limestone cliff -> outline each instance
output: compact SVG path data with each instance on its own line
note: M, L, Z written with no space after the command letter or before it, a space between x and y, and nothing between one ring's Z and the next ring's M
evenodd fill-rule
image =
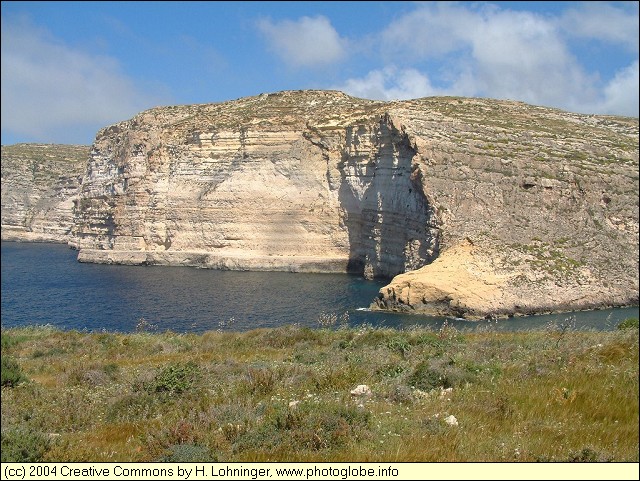
M638 303L638 119L576 114L509 101L444 97L392 102L367 101L331 91L292 91L257 96L224 103L156 108L99 131L93 144L75 208L72 243L79 248L79 261L110 263L188 265L211 268L321 272L353 272L369 277L395 277L374 302L374 308L477 317L587 308Z
M45 144L18 144L1 147L1 166L2 178L1 201L1 235L3 240L58 242L68 243L71 239L70 235L74 217L74 201L77 196L81 179L85 172L90 146L82 146Z
M381 291L373 307L470 317L536 313L638 303L638 119L575 114L513 102L464 99L426 99L400 104L390 112L415 146L423 188L435 209L440 229L441 254L437 261L414 272L398 276Z
M146 111L131 120L100 130L93 146L88 171L82 185L76 219L76 232L80 261L144 264L174 264L233 269L251 269L320 272L358 272L370 276L392 276L424 265L437 255L438 233L434 211L426 197L414 162L415 150L406 134L397 128L380 103L352 98L336 92L284 92L217 104L163 108Z

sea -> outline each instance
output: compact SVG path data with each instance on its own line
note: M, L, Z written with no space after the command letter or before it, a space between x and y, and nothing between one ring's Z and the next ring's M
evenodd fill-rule
M382 327L398 329L421 327L439 329L446 324L463 331L486 329L513 331L521 330L566 328L596 330L612 330L624 319L639 316L638 306L633 307L521 317L488 321L471 321L460 319L371 311L369 307L379 290L387 283L383 280L366 280L356 275L229 271L185 267L108 265L77 262L77 252L63 244L41 243L1 242L1 327L6 328L22 326L50 325L63 330L98 332L170 331L180 333L200 333L213 330L238 331L294 325L316 328L337 327Z

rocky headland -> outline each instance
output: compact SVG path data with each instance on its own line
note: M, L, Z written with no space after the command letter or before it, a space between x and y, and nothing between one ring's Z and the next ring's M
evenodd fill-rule
M85 172L90 150L90 146L50 144L15 144L1 147L1 240L18 241L51 242L72 242L71 232L74 221L74 202L77 198L81 181Z
M348 272L392 279L373 304L373 308L476 318L638 304L638 119L577 114L510 101L444 97L388 102L357 99L336 91L290 91L250 97L224 103L156 108L99 131L83 168L65 173L73 180L84 174L79 185L50 174L50 187L29 187L28 167L12 164L5 177L5 148L2 152L2 239L39 235L45 231L79 249L78 259L83 262L182 265L224 269L279 270L298 272ZM59 230L33 218L59 222Z

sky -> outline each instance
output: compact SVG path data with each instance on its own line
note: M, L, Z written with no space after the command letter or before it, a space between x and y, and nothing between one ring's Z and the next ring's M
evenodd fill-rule
M513 100L587 114L639 116L639 2L257 2L37 2L1 1L1 144L6 145L22 142L91 144L98 130L156 106L219 102L270 92L306 89L336 89L361 98L385 100L441 96L481 97Z

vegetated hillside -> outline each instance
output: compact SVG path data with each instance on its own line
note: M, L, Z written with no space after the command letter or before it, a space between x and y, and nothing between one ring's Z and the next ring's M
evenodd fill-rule
M188 462L538 462L638 462L638 319L626 329L604 332L578 332L563 323L538 332L487 332L463 333L445 325L439 330L415 329L404 331L366 327L355 329L314 329L292 326L243 332L208 332L201 335L170 333L93 333L55 330L48 326L2 330L2 461L47 462L134 462L157 461Z
M2 240L17 240L63 242L69 242L74 219L73 202L78 194L80 182L85 172L90 148L89 146L50 144L15 144L1 147L1 165L2 179L1 210Z

